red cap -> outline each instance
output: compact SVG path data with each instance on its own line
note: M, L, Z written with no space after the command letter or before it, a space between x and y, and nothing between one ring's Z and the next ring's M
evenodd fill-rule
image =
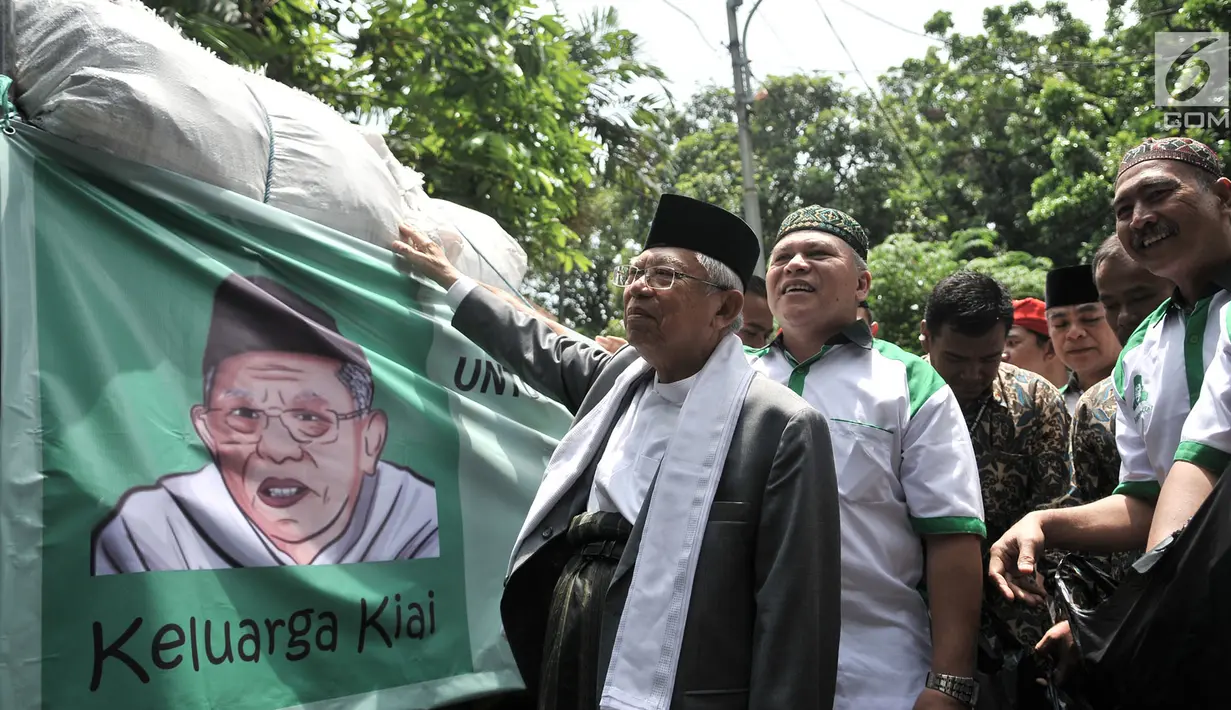
M1049 336L1048 326L1045 313L1046 309L1044 302L1036 298L1026 298L1019 300L1013 301L1014 311L1014 324L1044 336Z

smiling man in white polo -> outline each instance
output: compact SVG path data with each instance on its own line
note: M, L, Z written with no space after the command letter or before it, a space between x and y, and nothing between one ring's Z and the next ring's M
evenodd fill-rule
M1222 162L1212 148L1188 138L1146 139L1123 157L1115 183L1114 209L1117 235L1128 256L1154 274L1177 285L1174 294L1140 324L1127 341L1112 374L1116 395L1116 444L1121 458L1120 481L1111 496L1080 506L1032 513L1023 518L992 547L989 573L1006 597L1039 604L1044 596L1035 574L1036 561L1046 548L1091 552L1127 552L1145 547L1149 549L1183 524L1209 489L1209 480L1195 467L1181 466L1175 481L1168 476L1175 461L1200 456L1190 447L1181 448L1181 434L1217 349L1231 295L1225 289L1231 261L1231 181L1222 176ZM1164 482L1169 495L1159 498Z
M891 344L873 339L867 323L857 317L857 305L867 297L872 277L866 266L868 238L861 226L848 215L835 209L813 206L795 212L782 223L768 263L767 282L770 308L783 330L767 348L751 352L755 368L798 393L830 420L842 514L842 629L835 708L893 710L972 707L978 694L973 676L981 594L981 538L986 534L978 470L964 417L952 390L929 364Z

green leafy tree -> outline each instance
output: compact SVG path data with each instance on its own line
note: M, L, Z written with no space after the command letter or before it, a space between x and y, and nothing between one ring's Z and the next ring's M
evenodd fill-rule
M894 234L869 251L868 263L873 279L868 301L879 324L878 337L914 352L920 352L917 338L928 296L937 282L960 267L960 262L947 243L921 240L909 234Z
M355 100L343 100L343 108L360 115L386 118L394 154L426 175L431 194L461 203L491 216L524 242L535 269L589 265L576 233L565 224L578 210L578 197L591 185L593 142L584 135L583 116L591 77L571 57L565 28L553 16L531 16L529 4L518 0L455 0L448 2L380 0L367 4L359 20L353 63L364 67L370 89Z
M779 224L793 210L812 203L830 206L852 213L876 240L890 233L895 220L885 204L885 187L899 170L896 149L888 133L866 118L874 111L870 99L845 88L829 77L798 75L768 78L753 106L751 118L757 182L766 241L770 241ZM737 214L742 214L742 182L733 97L729 89L713 88L699 94L672 118L673 151L661 170L662 180L671 190L720 205Z
M1101 224L1067 210L1065 230L1061 235L1040 228L1031 218L1036 180L1059 158L1082 170L1102 168L1102 162L1089 151L1076 150L1069 142L1080 132L1103 120L1099 105L1070 73L1107 54L1086 25L1072 17L1063 4L1051 2L1037 9L1024 1L1011 6L986 9L983 34L965 36L953 32L950 13L939 13L926 25L926 31L946 40L943 47L932 48L924 58L907 61L884 80L884 87L918 169L907 172L908 179L891 190L892 203L915 224L915 233L943 240L964 229L983 227L994 229L1006 247L1063 259L1101 230ZM1034 19L1053 29L1036 35L1023 26Z
M968 35L955 34L949 13L938 13L924 29L945 41L922 58L909 60L882 80L890 111L901 126L909 147L922 171L909 171L909 180L889 188L891 203L914 224L899 224L899 229L942 240L963 229L992 226L1006 247L1052 258L1058 263L1077 263L1114 227L1109 206L1117 161L1124 151L1147 136L1185 134L1208 142L1229 158L1228 129L1167 129L1162 110L1154 107L1154 32L1227 29L1231 19L1231 3L1226 0L1139 0L1130 6L1123 0L1112 0L1102 34L1072 16L1063 2L1048 2L1037 7L1025 1L985 10L983 33Z
M1052 266L1050 260L1017 251L1004 251L997 247L991 229L963 231L947 242L922 240L908 234L892 235L870 251L868 262L873 278L869 299L880 328L878 336L913 352L921 353L918 340L919 328L931 291L940 280L957 270L967 268L991 276L1001 282L1014 298L1042 297L1046 273Z

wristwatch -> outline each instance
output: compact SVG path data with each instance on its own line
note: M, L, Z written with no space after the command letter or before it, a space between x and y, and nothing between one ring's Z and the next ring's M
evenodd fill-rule
M972 709L976 706L979 693L979 684L974 678L929 672L926 679L925 687L942 693L954 698Z

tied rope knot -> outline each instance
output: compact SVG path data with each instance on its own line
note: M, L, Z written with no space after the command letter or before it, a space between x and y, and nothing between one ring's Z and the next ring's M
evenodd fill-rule
M11 78L5 75L0 75L0 132L6 135L14 135L16 132L12 125L11 121L17 115L15 108L9 99L9 91L13 81Z

